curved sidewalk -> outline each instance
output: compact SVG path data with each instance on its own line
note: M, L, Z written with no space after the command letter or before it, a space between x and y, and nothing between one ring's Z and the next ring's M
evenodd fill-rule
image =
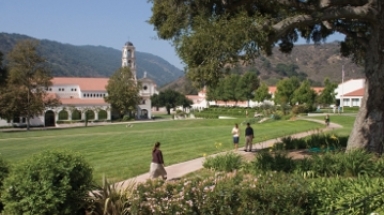
M205 157L202 157L195 159L184 162L171 165L165 167L168 174L168 180L176 179L180 178L185 175L203 168L203 162L205 159ZM303 132L274 139L267 140L262 142L256 143L253 144L253 151L261 150L262 149L271 147L282 138L289 136L296 138L300 138L309 136L320 131L318 130L310 130L312 131ZM117 186L124 188L124 185L128 185L132 183L138 183L145 182L149 177L149 173L145 173L136 177L117 183ZM330 123L329 127L319 130L324 131L343 127L338 124ZM325 124L323 121L314 119L300 118L300 120L304 120L313 121L321 124ZM248 153L244 151L244 147L240 147L238 151L234 152L242 155ZM227 153L228 151L223 152L216 154L210 155L209 157L218 155L219 154Z

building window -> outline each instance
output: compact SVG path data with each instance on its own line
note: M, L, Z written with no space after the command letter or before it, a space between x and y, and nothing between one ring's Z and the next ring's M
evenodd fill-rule
M145 84L143 87L144 90L147 90L147 86Z
M357 98L353 98L352 101L352 106L360 106L359 101L359 99Z
M63 91L66 89L62 88L62 92Z
M75 88L74 91L77 91L77 88Z
M87 97L89 97L89 94L87 94Z
M84 94L83 97L86 97L86 94Z
M49 88L49 91L52 91L52 88Z
M60 88L57 90L61 91L61 88Z
M143 104L145 104L145 100L143 98L142 103Z

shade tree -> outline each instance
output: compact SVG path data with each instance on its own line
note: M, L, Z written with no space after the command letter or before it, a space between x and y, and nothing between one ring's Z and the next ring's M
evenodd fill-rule
M380 0L262 0L223 1L210 0L149 0L153 4L152 15L149 21L154 27L160 38L173 41L178 54L187 65L186 72L191 77L199 77L201 81L208 83L216 82L222 75L220 68L239 62L245 63L253 60L262 53L271 54L274 46L278 45L281 52L290 53L300 37L319 44L334 33L340 33L345 35L344 41L340 42L340 53L344 56L351 56L353 61L364 65L366 80L365 95L348 142L348 150L355 148L364 148L370 151L383 153L384 125L384 95L383 81L384 62L384 27L384 1ZM192 75L197 73L202 75Z

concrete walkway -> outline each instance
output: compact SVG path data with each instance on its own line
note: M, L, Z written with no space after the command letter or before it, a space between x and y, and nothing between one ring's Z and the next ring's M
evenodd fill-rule
M196 171L203 168L203 163L206 157L201 157L196 159L195 159L184 162L171 165L165 167L168 174L168 180L178 179L185 175ZM149 173L145 173L134 178L128 179L124 181L116 183L117 187L123 188L133 183L140 183L144 182L149 179ZM320 131L324 131L336 129L343 127L335 123L331 123L328 127L318 130L312 130L307 132L303 132L291 135L287 135L295 138L302 138L319 132ZM254 152L265 148L269 148L273 146L276 142L280 141L284 137L279 137L281 138L272 139L257 143L254 143L252 148ZM235 153L242 155L249 153L253 152L245 152L244 147L240 147ZM325 125L324 121L318 120L316 119L300 118L300 120L306 120L316 122ZM218 154L210 155L209 157L227 153L228 152L223 152ZM148 166L149 169L149 163Z

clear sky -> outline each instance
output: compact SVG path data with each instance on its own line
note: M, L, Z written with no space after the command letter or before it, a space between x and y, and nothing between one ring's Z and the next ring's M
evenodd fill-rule
M130 41L133 43L137 51L150 53L161 57L182 70L184 66L177 56L173 47L170 42L158 39L156 33L151 25L146 22L151 15L151 9L152 5L145 0L33 0L0 0L0 32L24 34L39 39L46 39L74 45L99 45L113 48L121 50L125 42ZM337 35L326 40L330 42L343 39L342 35Z

